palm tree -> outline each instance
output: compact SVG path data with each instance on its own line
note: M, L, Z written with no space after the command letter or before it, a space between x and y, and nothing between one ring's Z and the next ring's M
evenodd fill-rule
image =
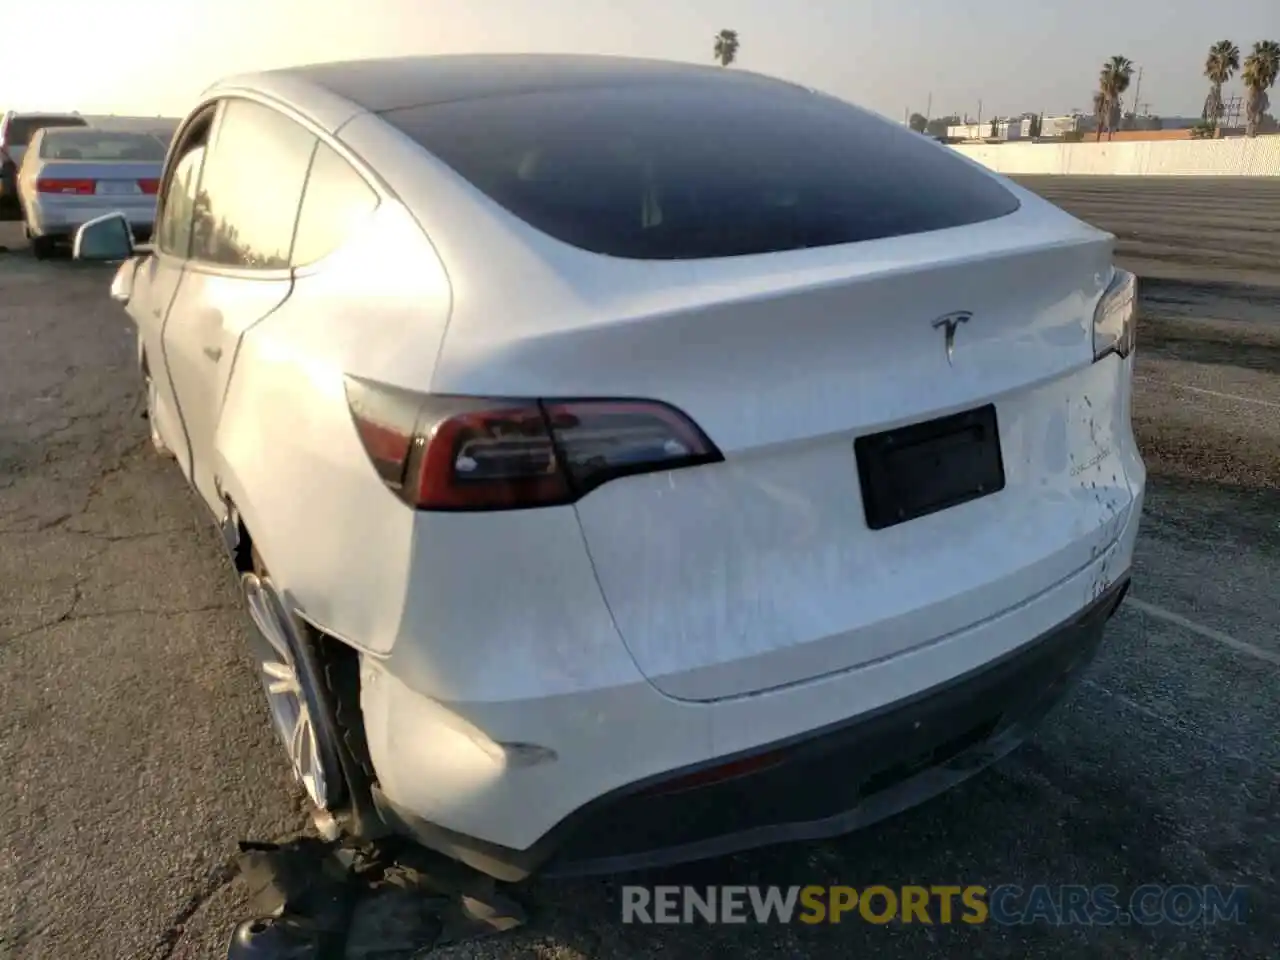
M713 59L719 62L721 66L727 66L735 61L740 45L738 34L736 30L723 29L714 37Z
M1133 74L1133 63L1125 56L1113 56L1102 67L1099 77L1099 92L1102 96L1102 103L1109 140L1112 137L1121 113L1121 96L1128 88ZM1096 138L1101 139L1101 124ZM1099 99L1095 97L1095 106Z
M1096 140L1100 141L1103 130L1107 122L1108 112L1108 104L1106 94L1100 90L1094 92L1092 100L1092 108L1096 123Z
M1214 129L1214 137L1218 136L1221 119L1225 112L1222 96L1222 88L1240 67L1240 52L1238 47L1229 40L1222 40L1210 46L1203 73L1211 81L1211 89L1206 99L1202 118L1212 124Z
M1259 41L1254 44L1252 51L1245 60L1242 76L1246 89L1246 137L1256 137L1258 126L1270 103L1267 91L1275 83L1280 72L1280 44L1275 41Z

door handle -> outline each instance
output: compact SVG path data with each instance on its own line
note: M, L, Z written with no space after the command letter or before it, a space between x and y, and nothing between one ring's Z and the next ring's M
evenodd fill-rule
M219 360L222 354L222 349L219 347L204 347L203 352L207 358L215 362Z

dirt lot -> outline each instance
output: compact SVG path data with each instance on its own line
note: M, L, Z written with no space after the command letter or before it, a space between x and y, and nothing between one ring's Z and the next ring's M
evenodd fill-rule
M1152 483L1131 600L1114 620L1102 656L1085 682L1024 749L960 789L876 828L834 842L778 848L644 877L646 883L1112 884L1126 892L1144 883L1241 884L1251 888L1246 923L1214 926L991 927L845 924L835 927L638 927L619 924L619 880L536 883L526 891L534 922L518 934L441 950L432 956L580 960L787 957L1140 957L1273 957L1280 929L1280 487L1280 185L1092 180L1031 183L1058 203L1119 233L1122 258L1161 280L1147 284L1136 417ZM244 625L220 549L176 468L147 451L127 318L105 297L106 272L63 262L36 263L19 250L0 260L0 958L221 958L229 928L244 915L244 892L229 870L237 839L282 839L305 828L300 803L273 742L244 655ZM8 228L0 241L20 246Z

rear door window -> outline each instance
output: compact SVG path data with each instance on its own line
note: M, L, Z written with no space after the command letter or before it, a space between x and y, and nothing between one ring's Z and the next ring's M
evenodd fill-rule
M225 102L206 156L196 209L191 258L231 267L255 269L283 269L289 266L292 242L307 172L318 140L307 129L271 108L249 100L230 99Z
M319 144L310 171L299 215L291 262L296 266L304 266L316 262L341 246L355 227L375 210L378 204L378 196L358 172L334 150L323 144Z
M830 97L781 82L728 81L687 84L606 87L480 98L389 111L382 115L506 209L540 231L582 249L611 256L652 260L714 258L818 247L920 233L995 219L1017 210L1020 201L997 181L919 134Z

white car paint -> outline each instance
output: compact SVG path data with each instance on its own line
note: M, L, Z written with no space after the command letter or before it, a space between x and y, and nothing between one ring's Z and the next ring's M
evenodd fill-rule
M128 261L119 268L117 279L123 281L126 272L130 273L128 312L138 328L139 361L157 388L157 405L150 412L155 428L167 447L174 455L189 479L190 449L180 415L169 369L165 361L165 348L162 336L165 316L182 276L181 266L166 258L147 256L138 261Z
M229 500L303 618L362 652L362 708L380 791L398 807L447 830L521 851L583 805L630 783L823 728L911 697L997 659L1079 613L1130 569L1146 480L1129 421L1133 355L1095 357L1095 311L1112 276L1112 239L1010 183L1021 209L985 223L864 243L714 260L635 262L577 250L522 223L378 116L290 71L236 78L207 90L202 104L233 94L281 106L363 170L381 197L377 211L322 262L256 279L199 267L183 276L157 256L139 266L129 305L151 373L161 381L157 428L216 517L225 521ZM351 375L422 393L510 397L613 396L661 399L688 414L725 454L723 462L614 479L574 504L492 513L413 511L389 492L370 465L343 388ZM1002 492L880 531L865 524L852 448L856 437L990 403L997 405L1007 482ZM931 320L959 308L974 315L957 333L953 364Z

